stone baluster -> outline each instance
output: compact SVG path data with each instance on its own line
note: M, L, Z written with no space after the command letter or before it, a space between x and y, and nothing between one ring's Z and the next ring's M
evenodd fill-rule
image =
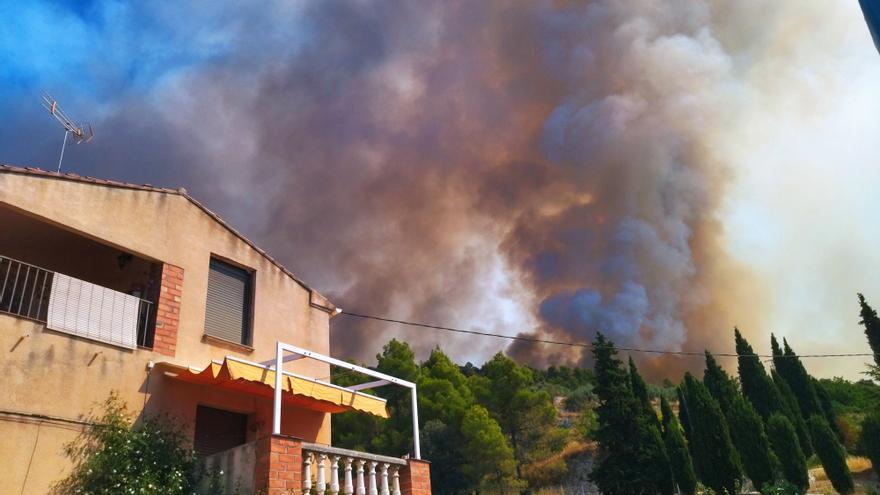
M357 465L357 480L356 495L366 495L365 481L364 478L364 465L366 461L359 459L356 461Z
M353 495L354 491L352 475L352 458L347 456L344 460L344 484L343 491L344 495Z
M388 463L381 463L381 472L380 495L390 495L388 471L389 465Z
M318 457L317 468L317 472L316 491L317 495L324 495L326 489L325 474L325 461L328 455L320 453L316 456Z
M378 495L376 472L376 468L377 462L373 461L369 461L369 480L368 495Z
M399 466L392 466L391 470L392 474L392 491L391 495L401 495L400 485L399 480L399 475L400 477L399 470L400 470Z
M330 486L329 490L331 495L338 495L339 491L338 460L339 462L340 457L336 455L331 456L330 475Z
M312 486L312 475L311 470L312 458L312 454L309 452L303 452L303 489L305 493L309 492Z

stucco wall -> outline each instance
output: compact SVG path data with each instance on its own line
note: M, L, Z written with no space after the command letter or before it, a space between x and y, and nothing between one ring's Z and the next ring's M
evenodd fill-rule
M187 366L205 367L212 360L232 355L259 362L273 357L277 339L325 354L329 351L329 313L310 305L310 301L323 299L287 275L282 270L181 195L118 188L45 177L0 172L0 205L137 255L181 267L185 271L176 352L173 359L144 349L126 350L46 330L43 325L0 313L0 371L2 378L0 409L78 419L115 389L135 413L167 412L192 423L198 403L252 414L250 437L271 424L271 401L227 393L186 384L147 369L148 362L168 361ZM252 353L237 347L203 342L203 334L209 261L213 254L255 271ZM36 429L0 418L0 487L20 491ZM24 493L44 493L51 480L47 473L59 473L68 468L58 447L70 438L70 429L41 427L41 447L47 455L35 456ZM283 433L322 443L330 443L330 415L308 411L284 411ZM288 364L286 369L314 377L328 377L329 366L314 361L302 360ZM16 438L16 447L7 447L6 438ZM58 245L60 256L69 255Z

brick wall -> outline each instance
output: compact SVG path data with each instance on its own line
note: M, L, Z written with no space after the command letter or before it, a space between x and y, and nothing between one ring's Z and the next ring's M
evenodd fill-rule
M408 459L408 466L400 470L400 487L403 495L431 495L430 464L425 460Z
M162 265L161 282L157 305L155 331L153 343L153 350L158 353L173 357L176 352L177 337L179 322L181 297L182 296L184 269L167 263Z
M301 440L295 438L276 435L271 435L259 439L257 443L254 479L254 488L256 493L268 495L300 495L302 491L302 459Z

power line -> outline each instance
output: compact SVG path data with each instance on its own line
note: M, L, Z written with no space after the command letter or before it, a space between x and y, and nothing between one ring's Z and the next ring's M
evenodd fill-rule
M535 343L584 348L591 348L591 343L568 342L534 337L528 337L519 335L515 336L461 329L451 327L414 322L390 318L351 312L343 310L341 314L357 318L373 320L410 326L451 332ZM680 351L623 347L615 347L619 351L664 355L695 356L704 356L705 352L689 351ZM838 354L804 354L789 356L774 356L770 354L754 354L749 356L764 358L784 357L801 358L863 357L873 357L872 353L840 353ZM729 357L747 356L734 353L713 353L714 356Z

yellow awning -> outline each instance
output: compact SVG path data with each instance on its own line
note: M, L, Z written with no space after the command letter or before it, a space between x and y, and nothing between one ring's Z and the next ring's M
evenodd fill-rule
M380 398L293 374L285 374L282 379L283 395L283 403L330 413L337 413L352 410L375 415L384 418L389 418L385 400ZM246 393L272 397L275 383L275 372L258 365L227 358L222 363L214 362L203 369L181 367L170 363L157 363L175 374L175 378L194 383L217 386Z

